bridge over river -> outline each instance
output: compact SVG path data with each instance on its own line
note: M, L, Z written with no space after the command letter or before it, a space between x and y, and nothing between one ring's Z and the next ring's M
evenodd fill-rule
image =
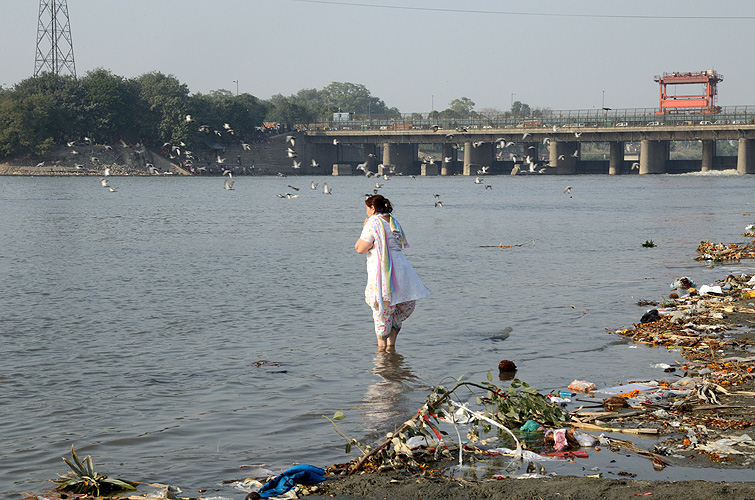
M542 116L519 119L505 116L470 120L433 119L417 114L397 119L381 119L370 117L311 124L302 133L310 155L326 168L333 164L333 175L351 175L355 162L344 161L343 148L358 146L372 171L385 169L405 174L440 175L474 175L485 166L488 173L507 174L513 171L569 175L584 173L604 173L615 175L625 173L656 174L736 168L740 173L755 174L755 107L732 107L715 114L658 114L652 109L612 110L550 111ZM700 160L669 160L671 141L701 141L702 153ZM590 162L582 159L583 144L592 142L608 143L610 150L608 162ZM716 157L716 141L737 141L737 157ZM419 145L433 145L442 152L431 161L418 159ZM625 144L639 143L639 157L626 158ZM519 152L514 158L509 152L515 150Z

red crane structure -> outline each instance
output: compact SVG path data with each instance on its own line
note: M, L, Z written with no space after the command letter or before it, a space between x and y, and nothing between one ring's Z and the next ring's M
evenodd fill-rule
M714 70L707 70L698 72L681 72L665 73L661 76L657 75L653 79L660 84L660 109L655 114L696 111L702 113L717 113L721 111L721 107L714 105L714 99L717 94L717 83L723 81L723 75L719 74ZM667 85L688 85L691 84L704 84L704 94L678 95L668 96Z

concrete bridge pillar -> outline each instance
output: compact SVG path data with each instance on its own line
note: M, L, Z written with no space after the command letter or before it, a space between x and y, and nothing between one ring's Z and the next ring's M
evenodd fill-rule
M639 175L650 174L660 174L665 173L665 165L668 153L668 141L653 141L645 139L641 141Z
M702 140L702 148L701 171L706 172L712 170L714 162L716 144L714 140Z
M416 154L413 155L414 151L414 147L412 144L404 143L385 143L383 149L383 163L384 167L394 167L396 173L410 173L416 158Z
M420 168L420 176L437 176L439 173L438 163L423 163Z
M456 161L457 151L452 145L447 143L443 143L442 148L442 155L440 171L440 176L452 175L456 173ZM445 161L450 157L451 161Z
M610 142L609 168L609 175L620 175L624 159L624 142L617 141L619 142Z
M311 170L311 172L317 172L320 170L326 172L331 169L338 161L338 154L337 146L332 144L313 144L310 157L306 159ZM311 162L313 158L320 167L311 167Z
M332 176L354 176L353 168L351 164L344 164L334 163L332 169Z
M493 155L493 143L486 142L475 148L471 142L464 142L464 158L463 175L476 175L478 170L483 166L492 166L494 158Z
M751 174L755 173L755 143L752 139L740 138L738 142L737 171L741 174Z
M574 142L559 142L551 140L549 144L549 162L551 166L556 168L556 173L562 175L572 175L576 174L576 165L579 157L580 143ZM577 154L575 157L575 151Z

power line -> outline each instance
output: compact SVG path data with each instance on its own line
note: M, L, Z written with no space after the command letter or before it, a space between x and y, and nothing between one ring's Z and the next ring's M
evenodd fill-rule
M708 15L688 16L670 15L596 14L543 13L531 12L504 11L469 9L459 9L424 7L398 6L364 3L350 3L327 0L290 0L295 2L353 7L361 7L394 10L401 10L469 14L481 14L511 16L552 17L569 18L623 19L670 20L754 20L755 16L712 16Z

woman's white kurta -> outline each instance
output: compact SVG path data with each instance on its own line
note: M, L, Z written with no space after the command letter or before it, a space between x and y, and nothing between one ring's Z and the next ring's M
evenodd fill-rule
M423 298L428 296L430 292L425 286L405 256L397 237L391 229L390 223L377 214L371 218L377 218L382 224L391 258L395 277L395 290L391 293L390 304L393 305ZM378 298L377 284L380 265L387 265L380 262L381 256L376 243L367 253L367 266L368 280L365 290L365 301L372 306L378 304ZM372 224L366 223L359 238L373 244L378 236L372 228Z

